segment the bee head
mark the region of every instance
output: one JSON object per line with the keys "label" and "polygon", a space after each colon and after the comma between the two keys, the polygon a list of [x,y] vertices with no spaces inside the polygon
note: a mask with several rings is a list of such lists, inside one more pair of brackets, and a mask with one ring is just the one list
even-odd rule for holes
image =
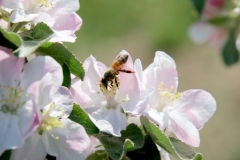
{"label": "bee head", "polygon": [[117,59],[123,64],[125,64],[126,63],[128,59],[128,55],[126,54],[121,56]]}
{"label": "bee head", "polygon": [[107,89],[108,84],[108,80],[104,78],[102,78],[101,81],[102,85]]}

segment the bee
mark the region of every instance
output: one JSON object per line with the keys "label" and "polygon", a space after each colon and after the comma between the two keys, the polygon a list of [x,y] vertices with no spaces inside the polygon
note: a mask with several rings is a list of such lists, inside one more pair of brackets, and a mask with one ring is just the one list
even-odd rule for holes
{"label": "bee", "polygon": [[109,84],[110,81],[111,85],[112,87],[115,79],[116,86],[118,87],[118,78],[115,76],[119,74],[119,72],[131,73],[135,73],[135,72],[128,70],[122,69],[126,63],[128,59],[128,55],[126,54],[123,55],[120,55],[116,57],[114,61],[113,61],[111,65],[108,69],[104,74],[102,80],[101,78],[101,82],[106,89],[107,89],[107,88]]}

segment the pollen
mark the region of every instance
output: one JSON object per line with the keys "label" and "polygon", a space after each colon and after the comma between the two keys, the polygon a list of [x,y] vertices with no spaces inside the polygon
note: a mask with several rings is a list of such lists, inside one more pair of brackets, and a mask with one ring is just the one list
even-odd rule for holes
{"label": "pollen", "polygon": [[22,88],[18,87],[13,87],[9,85],[0,85],[0,111],[6,113],[10,112],[11,114],[15,114],[18,108],[20,108],[25,103],[23,99],[26,99],[21,95],[24,95],[24,90]]}
{"label": "pollen", "polygon": [[[103,96],[104,99],[106,99],[106,108],[109,109],[114,109],[114,111],[117,107],[118,102],[116,101],[115,96],[117,92],[118,88],[118,87],[120,83],[119,79],[116,76],[116,82],[115,80],[110,84],[109,84],[107,89],[102,83],[99,84],[101,92],[97,92],[97,94],[100,94],[98,95]],[[102,95],[101,94],[102,92]]]}
{"label": "pollen", "polygon": [[[50,114],[53,110],[57,110],[57,107],[53,101],[49,106],[48,109],[45,110],[41,109],[40,112],[41,118],[42,118],[40,127],[38,128],[38,132],[41,136],[44,132],[46,132],[50,133],[51,136],[57,140],[60,138],[55,136],[51,133],[51,131],[54,127],[55,128],[62,128],[66,125],[64,125],[59,117],[55,117],[50,115]],[[64,110],[62,109],[59,110],[63,113],[61,114],[64,115]]]}
{"label": "pollen", "polygon": [[169,89],[165,88],[165,84],[162,82],[161,82],[158,88],[158,91],[160,91],[160,94],[163,99],[164,104],[171,102],[175,100],[182,100],[184,96],[185,95],[179,92],[175,92],[174,94],[174,88],[172,85]]}
{"label": "pollen", "polygon": [[50,8],[48,7],[53,8],[54,8],[53,4],[48,0],[35,0],[34,3],[35,1],[33,8],[33,9],[43,7]]}

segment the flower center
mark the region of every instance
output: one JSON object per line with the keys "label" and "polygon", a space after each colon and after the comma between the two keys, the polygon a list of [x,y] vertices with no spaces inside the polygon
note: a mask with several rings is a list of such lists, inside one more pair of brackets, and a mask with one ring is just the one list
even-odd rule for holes
{"label": "flower center", "polygon": [[[118,103],[115,98],[116,93],[119,85],[120,83],[119,79],[116,76],[116,82],[114,79],[112,82],[107,88],[101,83],[100,84],[100,90],[101,90],[103,95],[107,102],[106,108],[109,109],[116,109]],[[100,94],[100,92],[97,93]]]}
{"label": "flower center", "polygon": [[[14,87],[7,85],[0,85],[0,111],[4,112],[2,113],[7,113],[16,114],[17,109],[23,106],[25,102],[24,99],[26,100],[26,96],[27,98],[28,96],[27,94],[24,95],[24,94],[24,90],[20,87]],[[23,94],[24,96],[24,97],[23,98]]]}
{"label": "flower center", "polygon": [[172,86],[171,85],[170,89],[165,88],[165,84],[162,82],[161,82],[158,88],[159,93],[160,91],[161,101],[161,106],[164,107],[171,103],[172,102],[176,100],[182,100],[184,96],[185,95],[179,92],[175,92],[174,94],[174,87]]}
{"label": "flower center", "polygon": [[35,1],[34,5],[34,9],[36,7],[52,7],[53,9],[53,5],[50,1],[49,3],[49,0],[35,0],[34,3]]}
{"label": "flower center", "polygon": [[[51,115],[51,112],[55,111],[57,107],[56,106],[54,102],[52,102],[49,106],[49,108],[45,110],[40,110],[41,120],[41,124],[38,129],[38,132],[41,136],[43,133],[44,132],[49,132],[53,138],[54,137],[57,141],[59,138],[55,136],[51,133],[51,131],[52,129],[56,127],[59,128],[63,128],[64,126],[64,125],[59,117],[55,117]],[[62,115],[64,115],[64,111],[62,111]]]}

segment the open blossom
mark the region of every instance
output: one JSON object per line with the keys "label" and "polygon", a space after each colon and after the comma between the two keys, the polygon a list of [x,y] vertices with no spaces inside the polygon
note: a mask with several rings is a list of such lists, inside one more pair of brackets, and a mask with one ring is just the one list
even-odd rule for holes
{"label": "open blossom", "polygon": [[21,58],[18,58],[12,55],[11,50],[0,46],[0,119],[1,123],[0,124],[1,128],[0,137],[0,156],[6,149],[13,149],[21,147],[24,143],[24,141],[36,128],[39,124],[39,119],[35,101],[29,97],[28,92],[31,87],[26,87],[22,84],[30,82],[27,77],[22,76],[29,68],[33,68],[36,66],[32,65],[24,66],[25,59]]}
{"label": "open blossom", "polygon": [[[149,118],[159,126],[162,131],[173,132],[179,139],[188,144],[195,147],[199,146],[200,142],[199,134],[198,130],[202,129],[204,124],[212,117],[215,112],[216,108],[216,103],[213,97],[207,92],[203,90],[195,89],[189,90],[182,92],[177,92],[178,80],[176,68],[176,64],[172,58],[163,52],[157,51],[155,57],[154,62],[147,67],[141,74],[143,75],[142,82],[144,82],[146,86],[153,86],[157,89],[150,98],[150,102],[149,107],[146,111],[145,116]],[[153,78],[146,78],[151,77]]]}
{"label": "open blossom", "polygon": [[[35,98],[38,112],[39,110],[40,121],[40,125],[36,130],[30,137],[26,139],[25,144],[20,149],[13,150],[11,158],[13,160],[25,159],[26,160],[43,160],[47,153],[55,157],[59,160],[74,159],[72,160],[85,159],[88,153],[88,148],[90,145],[90,140],[83,127],[77,123],[73,122],[67,118],[71,112],[73,104],[73,100],[72,96],[70,92],[67,88],[61,86],[63,80],[62,69],[60,65],[52,58],[47,56],[43,57],[39,56],[39,57],[34,58],[27,63],[26,66],[35,66],[37,67],[26,70],[22,76],[29,77],[29,81],[34,83],[25,83],[24,86],[30,86],[29,92],[29,96]],[[41,76],[43,81],[37,81]]]}
{"label": "open blossom", "polygon": [[75,42],[76,37],[75,35],[75,31],[79,30],[80,26],[81,26],[82,22],[81,18],[75,13],[79,8],[79,1],[77,0],[24,0],[18,1],[20,0],[1,0],[0,5],[5,8],[9,9],[13,9],[10,18],[11,23],[26,22],[31,22],[35,24],[41,22],[45,23],[54,31],[54,35],[50,41],[55,42],[60,42],[64,41],[71,42]]}
{"label": "open blossom", "polygon": [[[125,112],[130,115],[139,116],[145,110],[147,106],[147,102],[148,98],[152,91],[150,90],[146,90],[143,85],[139,82],[138,78],[135,73],[124,73],[120,72],[118,76],[119,82],[113,82],[110,89],[106,89],[100,82],[107,68],[105,65],[100,62],[97,62],[93,56],[88,57],[83,64],[86,74],[84,80],[85,81],[77,80],[73,82],[71,90],[75,100],[90,116],[93,122],[101,131],[109,133],[115,136],[121,136],[119,132],[126,129],[127,121]],[[119,55],[128,55],[128,60],[125,65],[123,69],[134,71],[135,69],[133,65],[132,60],[130,56],[126,51],[122,51]]]}

